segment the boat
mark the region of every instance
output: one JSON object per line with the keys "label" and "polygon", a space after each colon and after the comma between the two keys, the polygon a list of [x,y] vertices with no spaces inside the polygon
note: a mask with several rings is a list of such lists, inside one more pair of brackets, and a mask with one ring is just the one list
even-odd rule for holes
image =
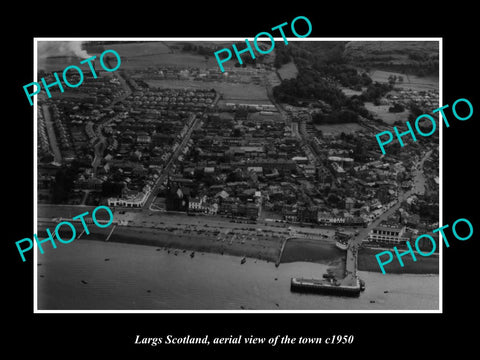
{"label": "boat", "polygon": [[347,296],[359,296],[361,289],[358,279],[354,285],[348,285],[342,284],[338,281],[334,279],[323,280],[319,279],[291,278],[291,291],[296,292],[310,292],[324,294]]}
{"label": "boat", "polygon": [[246,257],[242,258],[241,263],[242,264],[244,264],[246,262],[246,258],[244,258]]}
{"label": "boat", "polygon": [[365,281],[361,279],[359,279],[360,286],[360,290],[363,291],[364,291],[366,286],[365,285]]}
{"label": "boat", "polygon": [[336,243],[336,247],[342,250],[347,250],[348,248],[348,242],[345,242],[339,241],[337,239]]}

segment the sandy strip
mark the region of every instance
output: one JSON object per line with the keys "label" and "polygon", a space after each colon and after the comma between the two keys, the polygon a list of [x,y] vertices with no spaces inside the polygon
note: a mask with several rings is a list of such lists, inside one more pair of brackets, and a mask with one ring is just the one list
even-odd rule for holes
{"label": "sandy strip", "polygon": [[[117,226],[110,238],[109,241],[154,246],[161,248],[176,249],[223,254],[260,259],[273,262],[277,261],[284,238],[279,236],[252,234],[216,234],[213,229],[196,231],[173,229],[162,229],[138,226]],[[300,261],[321,263],[332,266],[333,270],[339,270],[344,266],[345,252],[337,248],[333,241],[326,240],[289,239],[286,244],[282,256],[281,263]],[[385,272],[390,273],[439,274],[439,262],[438,257],[417,257],[416,263],[410,257],[406,256],[402,259],[406,265],[402,268],[395,257],[391,263],[385,265]],[[381,250],[363,248],[359,250],[358,269],[364,271],[381,272],[375,256]],[[110,231],[110,227],[102,229],[92,227],[89,235],[83,234],[80,240],[104,240]],[[46,237],[46,233],[39,231],[39,239]],[[64,237],[69,240],[71,234],[67,233]],[[81,228],[81,224],[75,224],[77,228]],[[54,225],[48,227],[53,231]]]}

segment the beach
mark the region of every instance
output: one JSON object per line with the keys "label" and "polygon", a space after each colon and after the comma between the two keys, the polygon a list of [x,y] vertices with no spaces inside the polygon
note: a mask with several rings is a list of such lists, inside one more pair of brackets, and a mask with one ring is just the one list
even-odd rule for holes
{"label": "beach", "polygon": [[[230,233],[226,234],[221,234],[214,231],[200,230],[195,232],[191,230],[163,229],[138,226],[117,226],[110,237],[108,241],[113,242],[152,246],[166,250],[186,250],[190,251],[214,253],[253,258],[274,262],[278,260],[283,238],[271,235],[256,235],[255,237],[245,234]],[[81,238],[75,241],[94,240],[104,240],[111,229],[105,229],[91,228],[89,235],[83,234]],[[63,234],[61,231],[60,236],[68,240],[71,236],[71,232]],[[39,232],[39,239],[48,235],[44,232]],[[81,229],[81,224],[75,224],[78,233]],[[48,228],[54,229],[53,224]]]}
{"label": "beach", "polygon": [[[368,285],[359,300],[332,296],[313,296],[290,293],[290,281],[292,277],[321,278],[322,274],[332,271],[339,278],[344,276],[345,252],[337,248],[331,237],[320,240],[287,238],[271,233],[235,230],[219,232],[217,228],[176,228],[172,226],[112,226],[102,229],[90,226],[90,234],[84,233],[74,241],[65,245],[56,240],[57,250],[48,242],[43,243],[44,253],[38,257],[38,303],[40,309],[106,309],[110,310],[141,309],[157,310],[204,309],[235,309],[246,310],[269,309],[384,309],[438,309],[438,257],[436,267],[430,258],[420,258],[416,264],[405,259],[407,265],[403,268],[396,267],[395,260],[386,267],[387,275],[381,273],[374,256],[380,249],[360,249],[358,276]],[[39,229],[55,229],[56,222],[40,222]],[[59,232],[62,239],[70,240],[72,232]],[[76,222],[77,236],[82,233],[83,226]],[[46,234],[39,231],[39,240],[45,239]]]}
{"label": "beach", "polygon": [[[182,229],[173,227],[158,226],[154,227],[140,226],[117,226],[109,238],[110,242],[126,243],[153,246],[166,251],[182,250],[230,255],[264,260],[268,262],[278,262],[282,245],[287,237],[270,233],[257,233],[253,231],[238,231],[220,232],[216,229],[212,228],[199,229],[187,228]],[[323,240],[289,238],[286,243],[279,263],[308,262],[329,265],[333,271],[340,271],[344,268],[345,258],[345,252],[337,248],[334,241],[330,238]],[[417,262],[413,261],[410,256],[404,256],[402,259],[406,265],[402,268],[395,257],[391,263],[385,265],[385,272],[399,274],[405,273],[416,274],[439,274],[439,260],[437,256],[425,257],[417,256]],[[358,267],[359,271],[381,272],[380,268],[375,255],[383,250],[378,249],[360,248],[358,259]],[[91,227],[89,235],[83,234],[79,240],[105,240],[112,228],[102,229]],[[69,239],[72,233],[60,234],[64,239]],[[77,233],[81,233],[82,225],[76,223]],[[46,237],[46,233],[39,232],[39,238]],[[46,226],[53,231],[55,225]]]}

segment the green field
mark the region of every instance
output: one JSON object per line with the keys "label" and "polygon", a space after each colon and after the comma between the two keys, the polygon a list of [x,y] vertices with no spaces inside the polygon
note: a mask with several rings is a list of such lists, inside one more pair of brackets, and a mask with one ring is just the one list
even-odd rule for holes
{"label": "green field", "polygon": [[365,108],[373,114],[375,115],[386,123],[392,124],[396,121],[400,121],[404,122],[408,120],[408,117],[411,111],[407,110],[399,113],[392,113],[387,110],[392,106],[390,105],[382,105],[376,106],[370,102],[365,102]]}
{"label": "green field", "polygon": [[294,62],[290,61],[289,63],[282,65],[280,69],[278,69],[278,72],[282,79],[285,80],[289,79],[296,78],[297,74],[298,74],[298,70]]}
{"label": "green field", "polygon": [[112,49],[118,52],[120,56],[133,57],[138,57],[146,55],[159,54],[167,54],[171,52],[170,48],[168,47],[168,43],[164,42],[154,42],[132,43],[126,43],[118,42],[120,43],[104,45],[106,49]]}
{"label": "green field", "polygon": [[342,132],[346,134],[350,133],[354,133],[361,130],[364,130],[364,127],[356,123],[346,123],[344,124],[336,124],[318,125],[314,125],[314,127],[318,130],[323,131],[321,132],[325,135],[338,135],[342,133]]}
{"label": "green field", "polygon": [[403,76],[403,82],[401,83],[398,82],[394,84],[396,88],[416,90],[418,91],[425,90],[439,90],[439,81],[438,77],[420,77],[413,75],[407,75],[399,73],[380,70],[373,70],[368,74],[374,82],[387,83],[388,81],[388,77],[392,75],[399,76]]}
{"label": "green field", "polygon": [[251,113],[248,115],[248,119],[254,121],[271,121],[269,120],[278,121],[282,121],[282,118],[280,114],[278,113],[274,113],[271,115],[263,115],[257,112],[255,113]]}
{"label": "green field", "polygon": [[411,64],[416,62],[416,59],[411,58],[412,55],[421,56],[421,57],[438,59],[439,55],[439,45],[438,41],[394,41],[350,41],[345,46],[344,54],[345,58],[354,62],[360,62],[365,61],[370,65],[377,63],[383,63],[387,62],[393,64]]}
{"label": "green field", "polygon": [[232,83],[213,81],[198,81],[184,80],[169,79],[165,80],[149,80],[145,82],[152,87],[175,89],[191,88],[206,89],[210,89],[214,88],[217,92],[223,93],[223,99],[227,102],[236,102],[232,100],[238,100],[244,102],[247,100],[254,100],[260,103],[270,103],[265,87],[259,85],[251,84]]}
{"label": "green field", "polygon": [[203,56],[188,52],[184,52],[170,47],[172,45],[176,45],[180,42],[152,42],[129,44],[123,44],[121,43],[108,45],[108,48],[118,52],[122,60],[122,69],[144,69],[151,66],[172,65],[177,65],[189,67],[210,68],[218,66],[214,57],[208,57],[208,59]]}

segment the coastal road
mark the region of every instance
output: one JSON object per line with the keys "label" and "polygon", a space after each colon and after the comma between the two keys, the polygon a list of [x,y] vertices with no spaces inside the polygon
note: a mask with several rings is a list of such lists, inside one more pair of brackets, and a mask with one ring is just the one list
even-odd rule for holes
{"label": "coastal road", "polygon": [[[126,212],[121,215],[120,211],[115,211],[114,216],[116,222],[128,221],[129,225],[148,228],[166,228],[170,227],[178,229],[188,228],[201,230],[214,229],[224,233],[242,233],[246,232],[260,234],[264,232],[283,237],[289,235],[289,225],[281,223],[259,222],[255,224],[231,222],[232,219],[219,216],[197,215],[199,216],[188,216],[184,213],[156,212],[151,211],[148,216],[139,209],[118,209]],[[39,218],[49,219],[62,217],[67,218],[71,218],[86,211],[92,212],[96,206],[72,205],[38,204],[38,214]],[[296,232],[313,232],[317,236],[322,236],[323,241],[333,241],[334,229],[329,228],[321,229],[313,229],[309,228],[295,227]]]}

